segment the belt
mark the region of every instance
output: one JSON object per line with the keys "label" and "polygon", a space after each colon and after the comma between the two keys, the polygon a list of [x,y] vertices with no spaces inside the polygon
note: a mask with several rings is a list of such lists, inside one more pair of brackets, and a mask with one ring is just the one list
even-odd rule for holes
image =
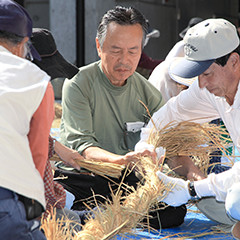
{"label": "belt", "polygon": [[1,187],[0,187],[0,200],[13,198],[14,196],[13,190],[12,192],[11,190]]}
{"label": "belt", "polygon": [[18,198],[23,204],[25,208],[26,214],[26,216],[27,220],[31,220],[41,216],[41,215],[44,210],[43,206],[36,200],[28,198],[24,196],[18,194]]}
{"label": "belt", "polygon": [[[17,194],[18,198],[18,200],[22,202],[24,206],[26,212],[26,216],[27,220],[31,220],[36,218],[40,216],[44,210],[42,206],[38,201],[31,199],[28,198],[24,196]],[[0,200],[9,199],[14,198],[14,192],[5,188],[1,187],[0,188]]]}

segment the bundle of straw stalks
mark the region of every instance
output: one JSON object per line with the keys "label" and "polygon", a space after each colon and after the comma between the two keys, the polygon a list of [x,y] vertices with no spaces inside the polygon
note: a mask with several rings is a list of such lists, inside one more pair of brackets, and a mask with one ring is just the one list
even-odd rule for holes
{"label": "bundle of straw stalks", "polygon": [[55,112],[55,116],[52,124],[52,128],[58,128],[60,127],[62,112],[62,107],[60,103],[56,103],[55,101],[54,106]]}
{"label": "bundle of straw stalks", "polygon": [[[88,220],[80,232],[76,233],[71,239],[75,240],[82,239],[102,240],[114,238],[117,234],[123,235],[133,233],[133,231],[141,222],[144,217],[148,216],[148,212],[154,207],[156,203],[163,200],[167,192],[172,188],[171,184],[167,186],[162,183],[155,174],[158,169],[162,167],[160,163],[153,163],[152,159],[145,157],[141,157],[139,169],[142,169],[144,184],[139,184],[136,190],[129,187],[129,194],[122,196],[120,190],[115,193],[112,193],[112,201],[106,201],[104,205],[98,206],[98,210],[93,210],[93,217],[89,216]],[[204,125],[188,122],[184,122],[179,124],[170,124],[161,130],[157,131],[155,128],[149,139],[149,143],[154,144],[155,148],[160,146],[166,148],[166,156],[169,157],[179,155],[193,155],[199,157],[208,156],[213,149],[219,148],[225,151],[225,142],[222,136],[222,129],[213,125]],[[44,226],[48,222],[43,222]],[[69,239],[67,235],[65,240]],[[51,240],[56,238],[47,238]],[[63,238],[58,238],[62,240]]]}
{"label": "bundle of straw stalks", "polygon": [[78,225],[80,223],[75,223],[75,222],[69,219],[66,220],[66,217],[64,217],[56,219],[56,209],[54,208],[53,207],[50,211],[50,212],[47,217],[48,218],[42,218],[41,223],[41,228],[44,232],[45,235],[48,240],[72,240],[77,231],[74,230],[74,226]]}
{"label": "bundle of straw stalks", "polygon": [[224,156],[226,156],[229,160],[233,164],[232,160],[227,153],[227,148],[229,145],[229,141],[230,137],[228,133],[224,127],[219,125],[206,123],[204,124],[199,124],[194,122],[184,121],[179,123],[173,122],[168,124],[162,128],[157,127],[153,128],[149,136],[148,143],[153,145],[155,148],[162,147],[166,149],[166,158],[171,158],[177,156],[191,156],[193,161],[200,169],[205,174],[209,166],[210,155],[215,151],[220,150]]}
{"label": "bundle of straw stalks", "polygon": [[[90,217],[86,224],[83,227],[82,231],[77,234],[77,239],[90,239],[99,240],[112,239],[116,234],[124,235],[127,233],[132,233],[133,229],[140,224],[141,226],[141,220],[147,216],[150,209],[155,206],[160,199],[161,201],[161,196],[165,191],[167,186],[164,186],[162,182],[158,178],[155,173],[158,168],[157,164],[153,164],[152,160],[148,157],[143,157],[140,159],[141,165],[144,165],[144,171],[145,173],[144,178],[145,182],[144,185],[139,185],[136,190],[132,188],[129,189],[129,194],[126,196],[122,196],[120,190],[112,194],[113,198],[112,202],[107,201],[105,205],[101,206],[98,210],[95,210],[93,215],[94,217]],[[129,186],[124,186],[127,188]]]}
{"label": "bundle of straw stalks", "polygon": [[[119,178],[122,174],[122,172],[125,167],[125,166],[117,164],[106,162],[99,161],[87,159],[77,158],[75,159],[74,159],[79,166],[88,170],[89,171],[102,176],[108,176],[116,178]],[[61,161],[60,157],[56,154],[49,160],[54,161]]]}
{"label": "bundle of straw stalks", "polygon": [[222,150],[226,151],[226,147],[229,143],[229,135],[225,128],[219,125],[206,123],[202,125],[194,122],[185,121],[178,123],[172,122],[161,128],[158,127],[157,129],[153,128],[149,136],[148,142],[156,147],[164,147],[166,150],[166,157],[178,156],[185,155],[195,155],[200,156],[205,154],[210,153],[220,148]]}

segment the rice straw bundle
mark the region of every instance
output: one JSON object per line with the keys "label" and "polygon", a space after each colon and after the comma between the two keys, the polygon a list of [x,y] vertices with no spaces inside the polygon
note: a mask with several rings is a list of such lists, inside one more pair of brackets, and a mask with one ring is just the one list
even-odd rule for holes
{"label": "rice straw bundle", "polygon": [[110,239],[117,234],[125,235],[127,233],[132,233],[133,229],[136,228],[143,218],[147,216],[150,209],[160,200],[161,200],[159,196],[163,195],[167,188],[158,178],[155,173],[158,168],[157,164],[153,164],[151,159],[147,157],[140,158],[141,166],[144,170],[145,174],[144,178],[145,182],[144,185],[139,185],[137,190],[131,189],[131,194],[130,192],[127,196],[121,197],[121,192],[119,191],[115,194],[113,194],[113,198],[112,202],[107,202],[104,206],[100,206],[105,210],[94,211],[94,218],[90,218],[84,226],[82,231],[76,235],[81,239],[87,239],[100,240]]}
{"label": "rice straw bundle", "polygon": [[[160,201],[164,199],[164,193],[172,188],[171,184],[165,187],[155,174],[158,168],[158,164],[154,165],[151,159],[146,157],[141,159],[141,166],[145,174],[144,178],[145,182],[143,186],[139,186],[136,191],[134,191],[128,195],[122,204],[117,196],[114,200],[113,203],[104,207],[105,210],[95,214],[95,218],[88,221],[83,227],[83,231],[80,232],[78,236],[83,237],[82,239],[109,239],[115,235],[113,234],[122,234],[131,233],[132,229],[136,227],[139,222],[145,217],[151,208],[158,200]],[[227,134],[225,130],[219,126],[207,124],[201,125],[197,123],[189,122],[184,122],[176,124],[172,123],[167,125],[156,133],[156,128],[153,135],[151,134],[148,142],[156,147],[160,146],[166,148],[166,156],[170,157],[180,155],[192,155],[203,158],[208,156],[212,151],[218,148],[225,149],[226,142],[222,136],[223,134]],[[96,230],[95,226],[102,227]]]}
{"label": "rice straw bundle", "polygon": [[194,122],[185,121],[178,123],[171,122],[164,127],[159,130],[153,129],[149,137],[148,142],[156,147],[161,147],[159,146],[166,148],[166,157],[189,155],[195,155],[199,156],[204,155],[212,152],[218,148],[225,150],[228,143],[229,138],[222,136],[228,134],[225,129],[220,126],[213,124],[206,123],[204,124],[199,124]]}
{"label": "rice straw bundle", "polygon": [[55,101],[54,105],[55,113],[55,119],[57,119],[61,118],[62,114],[62,107],[60,103],[56,103]]}
{"label": "rice straw bundle", "polygon": [[[99,161],[86,159],[79,158],[75,158],[77,159],[74,159],[78,165],[82,168],[84,168],[96,174],[103,176],[108,176],[116,178],[118,178],[121,176],[122,172],[122,171],[125,167],[125,166],[117,164],[106,162]],[[60,157],[59,156],[55,154],[51,159],[51,161],[61,161]]]}
{"label": "rice straw bundle", "polygon": [[89,170],[99,175],[104,176],[108,176],[116,178],[118,178],[121,176],[122,172],[122,171],[125,167],[125,166],[117,164],[106,162],[99,161],[87,159],[75,158],[77,159],[73,159],[79,164],[79,166]]}
{"label": "rice straw bundle", "polygon": [[[227,150],[226,149],[229,144],[229,135],[227,131],[221,126],[215,124],[211,124],[207,123],[203,124],[196,123],[194,122],[185,121],[178,123],[172,122],[168,124],[164,127],[158,130],[157,126],[152,130],[150,134],[148,139],[148,143],[154,145],[155,148],[160,147],[164,147],[166,150],[166,157],[169,158],[176,156],[191,156],[196,165],[205,173],[209,165],[210,154],[218,149],[222,151],[225,156],[229,158],[227,154],[226,155]],[[231,159],[228,160],[232,161]]]}
{"label": "rice straw bundle", "polygon": [[60,103],[56,103],[55,101],[54,106],[55,112],[55,116],[52,124],[52,128],[58,128],[60,127],[62,112],[62,107]]}

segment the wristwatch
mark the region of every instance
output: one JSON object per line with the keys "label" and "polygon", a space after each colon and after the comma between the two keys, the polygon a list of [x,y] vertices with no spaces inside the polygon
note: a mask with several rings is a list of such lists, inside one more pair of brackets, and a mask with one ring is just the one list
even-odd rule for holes
{"label": "wristwatch", "polygon": [[189,193],[192,198],[198,198],[197,194],[194,187],[194,182],[193,181],[189,181],[188,185],[188,189]]}

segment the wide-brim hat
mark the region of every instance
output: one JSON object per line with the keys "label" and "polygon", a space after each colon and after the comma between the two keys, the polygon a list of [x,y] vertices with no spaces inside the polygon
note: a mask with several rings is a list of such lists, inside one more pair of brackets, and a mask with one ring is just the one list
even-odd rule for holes
{"label": "wide-brim hat", "polygon": [[192,78],[198,76],[207,70],[210,66],[215,60],[228,54],[235,50],[239,45],[239,39],[236,27],[231,23],[224,19],[208,19],[199,23],[188,30],[183,40],[184,42],[184,53],[185,55],[178,64],[171,68],[171,74],[184,78]]}
{"label": "wide-brim hat", "polygon": [[33,62],[37,65],[49,75],[52,79],[57,78],[66,78],[70,79],[71,78],[78,73],[79,69],[74,65],[69,62],[65,59],[64,58],[57,49],[57,47],[54,39],[50,31],[46,29],[40,28],[33,28],[33,31],[31,40],[34,47],[36,48],[40,55],[42,60],[40,61],[34,60]]}
{"label": "wide-brim hat", "polygon": [[185,35],[189,28],[190,28],[202,21],[203,21],[203,19],[199,17],[193,17],[195,18],[191,18],[189,22],[187,27],[180,32],[179,35],[181,38],[184,38]]}
{"label": "wide-brim hat", "polygon": [[[22,37],[27,37],[31,38],[32,32],[32,21],[29,15],[25,9],[21,6],[15,2],[10,0],[1,0],[0,3],[0,30],[15,34],[16,35]],[[31,53],[34,59],[41,60],[39,54],[35,48],[30,44],[29,48],[30,46]]]}

